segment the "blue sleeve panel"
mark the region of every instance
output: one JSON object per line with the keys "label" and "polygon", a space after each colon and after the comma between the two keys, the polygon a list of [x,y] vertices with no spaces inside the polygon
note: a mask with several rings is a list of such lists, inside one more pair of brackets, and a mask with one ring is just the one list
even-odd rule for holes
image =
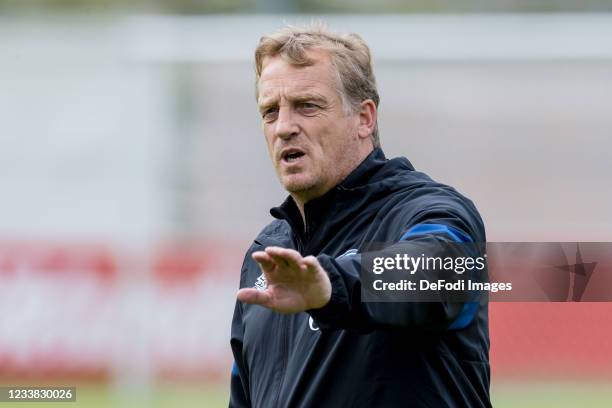
{"label": "blue sleeve panel", "polygon": [[401,236],[400,240],[406,240],[410,237],[417,236],[415,235],[429,234],[444,233],[451,237],[454,241],[459,242],[474,242],[469,236],[455,228],[446,225],[438,224],[417,224],[411,228],[405,233]]}
{"label": "blue sleeve panel", "polygon": [[231,371],[231,375],[234,376],[239,376],[239,373],[238,368],[235,362],[233,362]]}
{"label": "blue sleeve panel", "polygon": [[[474,242],[469,236],[455,228],[441,224],[418,224],[411,228],[401,236],[400,240],[407,240],[407,239],[418,235],[427,234],[445,234],[449,236],[456,242]],[[457,318],[449,325],[448,330],[458,330],[467,327],[471,322],[475,316],[478,310],[478,302],[466,302]]]}

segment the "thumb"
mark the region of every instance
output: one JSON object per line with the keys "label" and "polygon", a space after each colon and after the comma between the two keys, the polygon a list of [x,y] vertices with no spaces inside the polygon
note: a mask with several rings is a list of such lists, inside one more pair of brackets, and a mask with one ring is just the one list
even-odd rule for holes
{"label": "thumb", "polygon": [[271,295],[266,291],[261,291],[257,289],[253,288],[246,288],[240,289],[237,293],[237,299],[242,302],[251,304],[255,304],[263,306],[268,307],[271,302]]}

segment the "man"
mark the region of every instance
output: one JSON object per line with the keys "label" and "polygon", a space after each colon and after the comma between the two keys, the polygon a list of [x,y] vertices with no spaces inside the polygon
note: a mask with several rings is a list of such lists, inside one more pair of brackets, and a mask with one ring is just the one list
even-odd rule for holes
{"label": "man", "polygon": [[301,28],[289,27],[261,39],[256,51],[257,100],[270,157],[279,178],[289,196],[281,206],[270,210],[275,219],[257,237],[244,259],[231,332],[231,345],[235,360],[232,372],[230,407],[489,407],[488,319],[486,306],[477,303],[419,302],[365,302],[361,300],[360,253],[369,242],[401,243],[406,253],[419,251],[423,243],[452,242],[486,242],[483,224],[473,203],[450,187],[437,183],[422,173],[415,171],[406,158],[386,159],[380,147],[377,126],[378,97],[368,47],[358,35],[337,35],[317,26]]}

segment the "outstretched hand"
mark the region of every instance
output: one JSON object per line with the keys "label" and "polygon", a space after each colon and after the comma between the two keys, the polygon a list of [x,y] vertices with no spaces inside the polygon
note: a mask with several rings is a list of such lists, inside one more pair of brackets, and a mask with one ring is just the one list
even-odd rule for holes
{"label": "outstretched hand", "polygon": [[253,288],[246,288],[238,290],[237,297],[239,301],[247,303],[260,305],[282,313],[295,313],[323,307],[328,303],[331,297],[331,284],[328,275],[314,256],[303,257],[300,253],[295,250],[277,247],[269,247],[262,251],[253,252],[252,257],[259,265],[262,270],[268,286],[264,291]]}

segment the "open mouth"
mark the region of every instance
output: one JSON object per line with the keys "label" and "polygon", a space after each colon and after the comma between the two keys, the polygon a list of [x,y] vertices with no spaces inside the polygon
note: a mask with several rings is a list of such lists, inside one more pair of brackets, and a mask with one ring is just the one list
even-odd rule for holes
{"label": "open mouth", "polygon": [[282,153],[281,156],[282,161],[287,163],[291,163],[295,162],[305,155],[303,151],[296,149],[288,149]]}

